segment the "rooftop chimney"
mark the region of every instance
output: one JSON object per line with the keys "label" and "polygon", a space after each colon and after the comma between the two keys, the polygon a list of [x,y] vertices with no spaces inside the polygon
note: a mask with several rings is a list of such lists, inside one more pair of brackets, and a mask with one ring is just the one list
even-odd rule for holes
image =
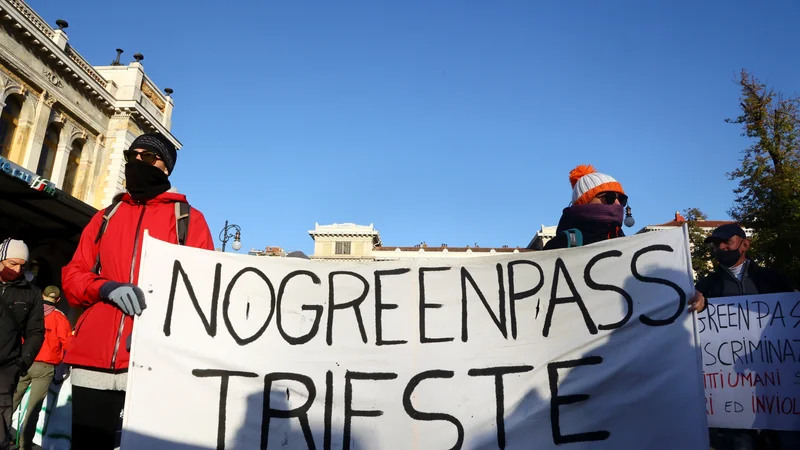
{"label": "rooftop chimney", "polygon": [[67,28],[68,28],[69,25],[68,22],[62,19],[58,19],[55,23],[59,28],[59,30],[63,30]]}
{"label": "rooftop chimney", "polygon": [[133,56],[133,57],[136,61],[137,62],[141,63],[141,62],[144,58],[144,56],[140,53],[135,53]]}
{"label": "rooftop chimney", "polygon": [[175,91],[171,88],[165,88],[164,91],[167,95],[169,97]]}
{"label": "rooftop chimney", "polygon": [[124,51],[121,49],[117,48],[116,51],[117,55],[115,60],[111,63],[111,66],[119,66],[121,65],[120,60],[121,55]]}

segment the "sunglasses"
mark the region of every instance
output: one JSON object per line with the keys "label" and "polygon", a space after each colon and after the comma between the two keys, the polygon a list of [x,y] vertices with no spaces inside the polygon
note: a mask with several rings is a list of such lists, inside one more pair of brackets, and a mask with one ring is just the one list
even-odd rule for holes
{"label": "sunglasses", "polygon": [[627,204],[628,200],[628,196],[619,193],[613,192],[605,192],[596,196],[605,204],[610,205],[614,204],[617,199],[619,202],[624,208]]}
{"label": "sunglasses", "polygon": [[153,165],[156,161],[161,159],[156,153],[148,151],[142,151],[140,152],[132,150],[124,150],[123,154],[125,161],[128,162],[134,160],[138,157],[145,163]]}

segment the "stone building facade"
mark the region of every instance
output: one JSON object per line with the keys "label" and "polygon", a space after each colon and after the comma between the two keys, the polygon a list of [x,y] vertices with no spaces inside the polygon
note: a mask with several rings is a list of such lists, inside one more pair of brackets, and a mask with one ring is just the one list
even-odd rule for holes
{"label": "stone building facade", "polygon": [[[132,63],[122,64],[118,53],[115,61],[107,66],[92,66],[70,45],[67,31],[69,24],[62,20],[55,21],[55,28],[42,19],[29,5],[20,0],[0,0],[0,239],[11,237],[24,240],[30,249],[29,275],[39,288],[51,284],[60,285],[62,268],[72,257],[83,229],[97,210],[108,205],[116,193],[124,189],[124,159],[122,153],[139,134],[150,131],[160,132],[180,148],[180,144],[170,132],[173,104],[169,88],[162,92],[144,72],[141,55],[135,54]],[[97,37],[102,37],[103,28],[97,28]],[[108,60],[115,59],[112,47]]]}
{"label": "stone building facade", "polygon": [[124,163],[122,153],[137,136],[145,132],[155,131],[164,134],[180,148],[180,144],[170,132],[173,101],[171,97],[161,92],[146,74],[138,54],[136,60],[126,65],[116,62],[109,66],[92,67],[69,43],[65,22],[59,21],[58,28],[52,28],[22,0],[0,0],[0,132],[0,156],[49,181],[58,189],[96,208],[108,205],[114,194],[124,189]]}

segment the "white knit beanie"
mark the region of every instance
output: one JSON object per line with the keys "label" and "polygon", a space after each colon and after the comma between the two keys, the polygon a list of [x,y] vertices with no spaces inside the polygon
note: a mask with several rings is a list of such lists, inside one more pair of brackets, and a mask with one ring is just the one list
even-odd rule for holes
{"label": "white knit beanie", "polygon": [[22,241],[9,238],[0,243],[0,261],[11,259],[21,259],[27,262],[29,257],[29,253],[27,245]]}
{"label": "white knit beanie", "polygon": [[625,194],[621,184],[611,176],[597,172],[591,165],[580,165],[570,172],[570,181],[573,187],[572,200],[572,204],[587,204],[600,193],[605,192],[616,192],[621,194]]}

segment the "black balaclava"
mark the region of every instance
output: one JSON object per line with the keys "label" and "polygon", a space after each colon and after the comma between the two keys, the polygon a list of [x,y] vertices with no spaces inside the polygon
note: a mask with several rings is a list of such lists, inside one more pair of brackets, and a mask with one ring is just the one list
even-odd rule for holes
{"label": "black balaclava", "polygon": [[135,159],[128,162],[125,167],[126,187],[132,198],[137,201],[144,201],[153,198],[162,193],[170,189],[171,185],[167,176],[162,169],[139,160]]}
{"label": "black balaclava", "polygon": [[[126,187],[132,198],[137,201],[142,201],[150,199],[170,189],[171,185],[166,174],[159,168],[136,159],[128,162],[125,167],[126,181]],[[166,137],[158,133],[146,133],[136,138],[130,146],[131,150],[143,149],[151,151],[159,156],[165,165],[168,173],[172,174],[177,158],[177,149]]]}

